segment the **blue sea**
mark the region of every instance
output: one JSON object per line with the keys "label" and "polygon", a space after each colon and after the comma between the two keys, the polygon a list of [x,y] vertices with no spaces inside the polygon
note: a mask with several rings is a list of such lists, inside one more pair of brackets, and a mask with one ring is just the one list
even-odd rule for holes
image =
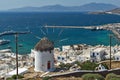
{"label": "blue sea", "polygon": [[[69,29],[63,28],[47,28],[43,27],[46,25],[53,26],[87,26],[102,25],[110,23],[119,23],[120,21],[120,16],[118,15],[104,14],[100,15],[102,14],[97,15],[84,13],[74,12],[58,12],[60,13],[54,12],[56,13],[50,12],[46,12],[41,13],[37,12],[31,13],[33,12],[25,13],[1,12],[0,15],[0,33],[11,30],[18,31],[29,31],[33,32],[29,34],[19,35],[19,40],[18,42],[24,46],[20,47],[19,48],[19,53],[22,54],[26,54],[30,53],[31,49],[33,49],[37,42],[43,37],[47,37],[54,42],[55,47],[60,47],[60,48],[64,45],[81,44],[98,45],[98,44],[105,45],[109,45],[109,34],[111,34],[111,32],[106,30],[100,31],[93,31],[85,29],[73,29],[67,28]],[[3,45],[0,46],[0,49],[4,49],[9,47],[7,46],[11,47],[12,50],[15,51],[15,39],[14,35],[9,35],[11,36],[6,36],[0,37],[0,39],[7,39],[11,41],[9,44]],[[113,38],[112,41],[112,45],[119,44],[119,41],[115,38]]]}

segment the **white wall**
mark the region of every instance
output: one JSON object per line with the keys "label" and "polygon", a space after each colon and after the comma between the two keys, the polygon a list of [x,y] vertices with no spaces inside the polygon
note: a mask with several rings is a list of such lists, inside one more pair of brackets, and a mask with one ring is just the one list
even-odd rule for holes
{"label": "white wall", "polygon": [[[104,57],[104,53],[105,51],[96,52],[92,51],[91,50],[90,55],[91,59],[95,61],[99,61],[103,60],[105,56]],[[93,55],[94,52],[94,57]]]}
{"label": "white wall", "polygon": [[89,58],[88,57],[79,55],[78,57],[77,55],[77,60],[81,62],[84,62],[91,59]]}
{"label": "white wall", "polygon": [[[42,52],[38,51],[34,51],[35,55],[35,71],[37,72],[41,72],[52,71],[54,68],[54,55],[52,50],[51,54],[49,51],[44,52],[46,51]],[[49,69],[47,69],[48,61],[50,61],[50,65],[51,69],[47,70]]]}
{"label": "white wall", "polygon": [[114,56],[114,57],[116,61],[120,61],[120,56],[116,56],[118,55]]}

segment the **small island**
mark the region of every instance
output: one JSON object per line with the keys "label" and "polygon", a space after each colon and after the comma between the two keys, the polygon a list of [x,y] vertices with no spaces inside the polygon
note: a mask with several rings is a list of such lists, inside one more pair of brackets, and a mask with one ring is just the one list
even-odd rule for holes
{"label": "small island", "polygon": [[116,8],[108,11],[101,11],[93,12],[89,12],[89,14],[115,14],[120,15],[120,8]]}

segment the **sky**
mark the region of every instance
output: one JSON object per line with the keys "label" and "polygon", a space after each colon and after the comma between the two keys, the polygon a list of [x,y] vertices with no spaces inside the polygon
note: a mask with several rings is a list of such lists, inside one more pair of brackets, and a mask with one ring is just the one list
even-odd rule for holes
{"label": "sky", "polygon": [[52,5],[59,4],[65,6],[78,6],[93,2],[100,3],[106,3],[116,5],[120,7],[120,0],[0,0],[0,10],[6,10],[15,8],[26,7],[30,6],[35,7],[39,7],[48,5]]}

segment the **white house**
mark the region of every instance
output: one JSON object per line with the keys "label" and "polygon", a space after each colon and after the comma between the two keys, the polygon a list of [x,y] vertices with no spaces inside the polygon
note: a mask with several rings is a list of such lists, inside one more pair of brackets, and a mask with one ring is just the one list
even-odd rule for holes
{"label": "white house", "polygon": [[105,59],[106,51],[105,53],[105,48],[97,48],[93,50],[90,52],[90,57],[92,62],[98,62]]}
{"label": "white house", "polygon": [[65,54],[64,55],[62,54],[63,55],[58,55],[57,58],[58,63],[59,62],[63,62],[67,60],[67,58]]}
{"label": "white house", "polygon": [[77,58],[78,61],[83,62],[90,60],[90,55],[78,55]]}
{"label": "white house", "polygon": [[87,48],[89,49],[83,49],[81,54],[77,56],[77,60],[81,62],[84,62],[90,60],[90,54],[91,48]]}
{"label": "white house", "polygon": [[56,56],[55,59],[58,63],[61,62],[66,64],[67,63],[71,63],[75,62],[75,59],[72,59],[74,58],[67,55],[69,53],[65,52],[61,52],[58,54],[54,56]]}
{"label": "white house", "polygon": [[101,71],[103,71],[108,70],[101,64],[100,63],[98,67],[96,67],[96,70]]}
{"label": "white house", "polygon": [[35,55],[35,66],[34,70],[37,72],[41,72],[52,71],[54,70],[54,56],[53,52],[54,54],[53,48],[54,50],[54,46],[52,42],[46,38],[42,38],[36,45],[34,49],[33,51],[32,49],[32,53],[36,54]]}
{"label": "white house", "polygon": [[114,60],[119,61],[120,61],[120,51],[115,54],[114,55]]}
{"label": "white house", "polygon": [[67,52],[72,48],[68,45],[69,46],[62,46],[62,51]]}

